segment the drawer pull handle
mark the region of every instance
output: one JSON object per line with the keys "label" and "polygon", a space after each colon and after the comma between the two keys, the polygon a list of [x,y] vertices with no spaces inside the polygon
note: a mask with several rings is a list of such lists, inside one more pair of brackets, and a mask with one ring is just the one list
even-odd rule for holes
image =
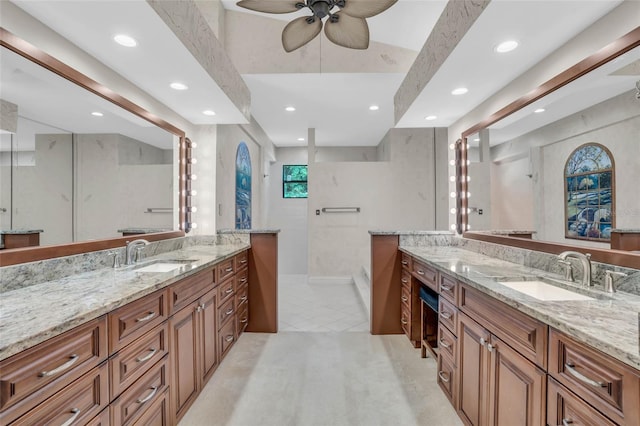
{"label": "drawer pull handle", "polygon": [[149,312],[145,317],[139,318],[136,319],[136,322],[145,322],[150,320],[156,316],[156,313],[154,312]]}
{"label": "drawer pull handle", "polygon": [[449,383],[450,379],[450,378],[445,376],[446,373],[442,372],[444,371],[439,371],[438,374],[439,378],[445,383]]}
{"label": "drawer pull handle", "polygon": [[497,346],[495,345],[493,345],[489,343],[488,345],[487,343],[487,348],[489,352],[493,352],[494,348],[497,352]]}
{"label": "drawer pull handle", "polygon": [[157,349],[153,348],[148,350],[149,352],[148,354],[142,357],[135,358],[138,363],[145,362],[152,358],[155,354],[157,351]]}
{"label": "drawer pull handle", "polygon": [[228,311],[223,314],[227,315],[231,315],[233,312],[233,308],[229,309]]}
{"label": "drawer pull handle", "polygon": [[402,265],[406,265],[404,266],[408,265],[408,261],[404,260],[401,261]]}
{"label": "drawer pull handle", "polygon": [[60,426],[70,426],[76,419],[80,414],[81,410],[77,408],[73,408],[69,411],[74,415],[70,418],[65,422]]}
{"label": "drawer pull handle", "polygon": [[568,425],[573,424],[573,421],[572,420],[564,419],[563,417],[562,421],[562,425],[565,426],[570,426]]}
{"label": "drawer pull handle", "polygon": [[424,275],[424,271],[423,270],[419,270],[416,272],[420,275]]}
{"label": "drawer pull handle", "polygon": [[230,288],[226,290],[225,289],[225,294],[229,294],[233,292],[233,288],[232,287]]}
{"label": "drawer pull handle", "polygon": [[403,302],[407,302],[408,300],[409,299],[405,296],[401,296],[401,298]]}
{"label": "drawer pull handle", "polygon": [[403,284],[407,284],[408,282],[408,280],[404,279],[401,280]]}
{"label": "drawer pull handle", "polygon": [[241,297],[240,298],[241,302],[243,302],[247,300],[248,298],[247,296],[243,296]]}
{"label": "drawer pull handle", "polygon": [[70,358],[69,361],[68,361],[56,368],[52,370],[48,371],[43,371],[38,374],[38,377],[49,377],[55,375],[68,369],[79,359],[79,355],[73,354],[68,358]]}
{"label": "drawer pull handle", "polygon": [[233,271],[233,267],[228,267],[230,268],[226,268],[225,271],[226,272],[231,272]]}
{"label": "drawer pull handle", "polygon": [[200,305],[199,304],[196,308],[196,313],[200,313],[202,310],[202,306]]}
{"label": "drawer pull handle", "polygon": [[452,291],[453,287],[441,285],[441,289],[445,291]]}
{"label": "drawer pull handle", "polygon": [[401,320],[401,322],[403,325],[407,325],[408,324],[407,319],[406,321],[403,317]]}
{"label": "drawer pull handle", "polygon": [[441,315],[444,319],[449,320],[452,318],[452,314],[450,312],[444,311],[440,313],[442,314]]}
{"label": "drawer pull handle", "polygon": [[447,343],[444,339],[440,339],[439,342],[442,347],[446,349],[452,348],[451,347],[451,345]]}
{"label": "drawer pull handle", "polygon": [[137,403],[142,404],[148,401],[154,397],[157,392],[158,388],[158,386],[154,386],[149,389],[153,390],[150,392],[150,394],[143,398],[137,400]]}
{"label": "drawer pull handle", "polygon": [[239,261],[241,262],[239,263],[243,264],[247,263],[247,260],[245,259],[243,259]]}
{"label": "drawer pull handle", "polygon": [[225,338],[226,342],[232,342],[234,340],[234,336],[233,335],[229,335]]}
{"label": "drawer pull handle", "polygon": [[247,320],[249,319],[245,318],[241,320],[240,323],[246,323],[249,321]]}
{"label": "drawer pull handle", "polygon": [[243,278],[239,281],[242,283],[246,283],[247,282],[247,278]]}
{"label": "drawer pull handle", "polygon": [[573,363],[567,362],[565,365],[566,370],[572,375],[579,380],[594,387],[605,387],[608,385],[601,382],[595,381],[585,376],[579,372],[575,369],[575,365]]}

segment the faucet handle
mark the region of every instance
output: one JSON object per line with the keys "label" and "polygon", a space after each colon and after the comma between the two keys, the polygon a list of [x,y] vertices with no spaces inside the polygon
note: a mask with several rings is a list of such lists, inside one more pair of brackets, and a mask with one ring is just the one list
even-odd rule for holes
{"label": "faucet handle", "polygon": [[143,252],[144,246],[139,246],[141,247],[136,247],[135,256],[135,261],[136,263],[141,261],[143,258]]}
{"label": "faucet handle", "polygon": [[609,270],[605,270],[605,291],[612,293],[616,292],[616,288],[615,284],[614,277],[617,277],[622,278],[628,276],[628,274],[621,272]]}
{"label": "faucet handle", "polygon": [[107,253],[107,256],[113,256],[113,262],[112,267],[115,269],[120,267],[121,266],[120,261],[120,259],[117,252],[112,251]]}
{"label": "faucet handle", "polygon": [[564,266],[565,268],[565,280],[567,281],[574,282],[573,269],[573,265],[569,261],[558,259],[558,262]]}

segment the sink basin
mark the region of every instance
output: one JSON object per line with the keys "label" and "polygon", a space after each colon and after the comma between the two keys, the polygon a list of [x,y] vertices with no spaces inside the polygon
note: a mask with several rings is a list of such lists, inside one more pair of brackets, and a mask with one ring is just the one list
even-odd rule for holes
{"label": "sink basin", "polygon": [[190,259],[188,260],[161,260],[155,261],[149,264],[144,264],[134,268],[135,272],[158,273],[169,272],[182,267],[195,261]]}
{"label": "sink basin", "polygon": [[582,301],[595,300],[594,298],[552,285],[544,281],[538,280],[514,280],[512,281],[499,281],[500,284],[539,300],[548,301]]}

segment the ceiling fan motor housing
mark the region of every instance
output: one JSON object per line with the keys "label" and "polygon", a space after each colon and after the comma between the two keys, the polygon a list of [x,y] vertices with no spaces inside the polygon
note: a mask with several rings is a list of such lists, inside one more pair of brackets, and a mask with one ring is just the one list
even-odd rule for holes
{"label": "ceiling fan motor housing", "polygon": [[330,14],[330,10],[334,7],[334,2],[330,0],[309,0],[309,6],[317,17],[321,19]]}

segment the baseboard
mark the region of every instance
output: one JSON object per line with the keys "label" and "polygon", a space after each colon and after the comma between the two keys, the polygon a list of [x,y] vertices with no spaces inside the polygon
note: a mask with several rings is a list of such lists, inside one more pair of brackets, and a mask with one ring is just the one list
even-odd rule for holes
{"label": "baseboard", "polygon": [[309,284],[341,284],[348,285],[353,284],[353,278],[350,276],[309,276],[308,281]]}

